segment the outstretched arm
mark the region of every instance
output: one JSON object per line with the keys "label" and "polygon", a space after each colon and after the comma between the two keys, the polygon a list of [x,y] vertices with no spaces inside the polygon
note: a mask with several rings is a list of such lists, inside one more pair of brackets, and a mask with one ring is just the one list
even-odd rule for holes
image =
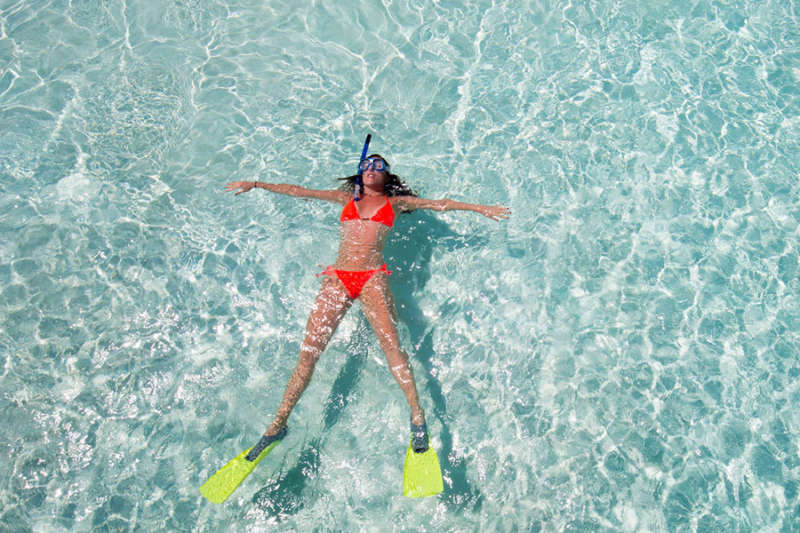
{"label": "outstretched arm", "polygon": [[477,212],[487,217],[497,221],[508,218],[511,212],[506,206],[498,205],[493,206],[460,202],[449,199],[431,200],[422,198],[407,196],[401,196],[394,199],[400,207],[410,210],[421,209],[427,209],[439,211],[461,210]]}
{"label": "outstretched arm", "polygon": [[310,189],[295,185],[289,184],[275,184],[256,181],[236,181],[226,184],[226,190],[230,192],[238,190],[235,194],[238,195],[249,191],[255,188],[264,189],[275,193],[304,198],[319,199],[344,204],[349,200],[350,196],[348,193],[338,190],[322,190]]}

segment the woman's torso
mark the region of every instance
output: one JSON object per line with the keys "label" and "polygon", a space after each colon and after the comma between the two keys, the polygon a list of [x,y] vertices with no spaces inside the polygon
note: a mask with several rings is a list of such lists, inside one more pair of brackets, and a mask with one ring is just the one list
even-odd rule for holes
{"label": "woman's torso", "polygon": [[338,255],[333,267],[343,270],[366,270],[380,267],[384,263],[383,256],[384,245],[393,223],[394,214],[390,199],[384,196],[365,196],[353,206],[349,204],[344,207],[342,218],[353,217],[341,222],[341,237]]}

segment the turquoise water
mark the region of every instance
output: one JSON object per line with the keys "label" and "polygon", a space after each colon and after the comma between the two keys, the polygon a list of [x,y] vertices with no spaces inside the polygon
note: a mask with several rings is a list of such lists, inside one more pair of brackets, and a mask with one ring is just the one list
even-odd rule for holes
{"label": "turquoise water", "polygon": [[[0,0],[0,413],[0,502],[0,531],[190,530],[535,531],[796,531],[800,521],[798,223],[800,219],[800,6],[787,1],[385,2],[178,0]],[[417,213],[402,216],[386,249],[400,316],[445,477],[445,494],[419,501],[400,496],[409,413],[357,305],[342,324],[290,422],[291,433],[224,506],[208,504],[196,489],[212,472],[257,439],[274,412],[295,359],[308,312],[320,282],[314,275],[336,255],[337,207],[256,192],[234,198],[222,189],[229,179],[256,179],[325,188],[354,170],[364,135],[370,131],[373,144],[423,196],[510,205],[514,216],[500,224],[471,213]]]}

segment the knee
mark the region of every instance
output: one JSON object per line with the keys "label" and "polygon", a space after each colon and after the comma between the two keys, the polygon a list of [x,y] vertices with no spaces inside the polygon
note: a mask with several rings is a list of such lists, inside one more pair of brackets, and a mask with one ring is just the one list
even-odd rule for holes
{"label": "knee", "polygon": [[301,347],[298,359],[298,366],[313,370],[322,353],[322,349],[317,345],[304,343]]}
{"label": "knee", "polygon": [[382,349],[388,362],[392,366],[403,364],[408,364],[409,356],[399,347],[397,343],[382,343]]}
{"label": "knee", "polygon": [[389,333],[379,333],[377,336],[378,341],[381,348],[388,358],[403,359],[407,360],[408,356],[401,349],[399,340],[396,335]]}
{"label": "knee", "polygon": [[413,371],[407,357],[406,358],[390,366],[391,373],[398,383],[405,384],[413,381]]}

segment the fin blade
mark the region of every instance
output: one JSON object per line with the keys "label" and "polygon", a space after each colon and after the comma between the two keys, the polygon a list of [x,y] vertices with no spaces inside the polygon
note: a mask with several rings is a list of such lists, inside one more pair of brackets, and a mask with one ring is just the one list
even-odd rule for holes
{"label": "fin blade", "polygon": [[277,445],[279,441],[275,441],[265,448],[255,461],[249,461],[245,458],[251,448],[246,449],[221,468],[206,481],[200,488],[201,494],[212,503],[223,503],[236,489],[252,471],[259,462]]}
{"label": "fin blade", "polygon": [[415,453],[409,443],[404,468],[403,493],[405,497],[418,498],[432,496],[443,492],[443,481],[440,466],[436,452],[432,446],[424,453]]}

